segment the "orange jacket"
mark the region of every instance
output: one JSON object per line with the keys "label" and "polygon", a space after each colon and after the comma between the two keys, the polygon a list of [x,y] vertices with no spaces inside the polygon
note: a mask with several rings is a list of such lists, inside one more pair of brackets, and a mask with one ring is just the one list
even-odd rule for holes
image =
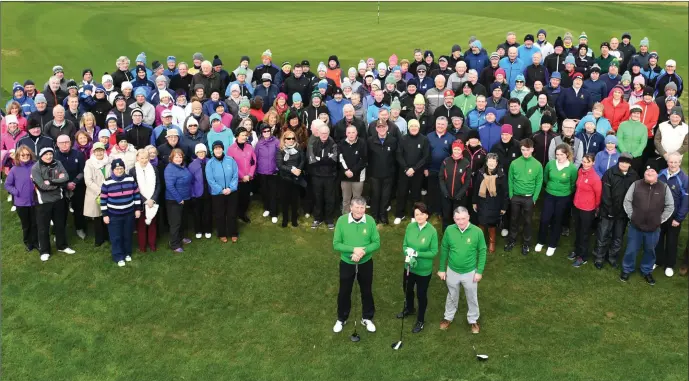
{"label": "orange jacket", "polygon": [[342,71],[340,68],[332,69],[328,68],[326,72],[326,78],[332,79],[335,83],[337,87],[341,87],[341,83]]}

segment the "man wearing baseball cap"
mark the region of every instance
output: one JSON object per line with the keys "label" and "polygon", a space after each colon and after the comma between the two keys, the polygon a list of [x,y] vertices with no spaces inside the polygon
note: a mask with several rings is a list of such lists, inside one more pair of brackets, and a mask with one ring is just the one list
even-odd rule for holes
{"label": "man wearing baseball cap", "polygon": [[[256,88],[254,90],[254,97],[260,96],[263,100],[263,106],[262,111],[265,113],[269,111],[278,95],[280,91],[278,87],[273,82],[273,76],[268,72],[263,72],[260,78],[260,82],[256,84]],[[265,66],[260,70],[265,71],[272,66]]]}
{"label": "man wearing baseball cap", "polygon": [[458,116],[464,119],[464,115],[462,111],[458,106],[454,105],[455,96],[452,90],[447,89],[443,93],[443,101],[442,105],[438,106],[435,110],[433,114],[433,124],[435,124],[435,120],[439,117],[442,116],[446,117],[449,122],[454,116]]}
{"label": "man wearing baseball cap", "polygon": [[177,136],[181,138],[183,135],[182,131],[180,127],[172,124],[172,118],[173,116],[171,111],[166,109],[161,112],[161,118],[162,124],[154,128],[150,140],[150,144],[155,146],[159,146],[165,143],[165,138],[170,130],[176,130]]}
{"label": "man wearing baseball cap", "polygon": [[658,181],[657,169],[652,166],[647,166],[644,171],[643,179],[635,181],[629,188],[625,196],[623,205],[630,222],[627,237],[627,245],[623,260],[623,266],[620,278],[621,282],[627,282],[635,268],[637,253],[643,247],[643,254],[640,266],[641,273],[649,285],[654,285],[655,281],[652,275],[653,266],[656,260],[655,248],[659,239],[661,225],[671,217],[674,211],[674,200],[670,187],[665,183]]}

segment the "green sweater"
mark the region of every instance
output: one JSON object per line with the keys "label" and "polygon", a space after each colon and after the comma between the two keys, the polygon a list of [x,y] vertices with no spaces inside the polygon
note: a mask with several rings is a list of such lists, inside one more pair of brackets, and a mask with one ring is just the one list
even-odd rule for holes
{"label": "green sweater", "polygon": [[534,203],[536,203],[542,186],[543,178],[543,169],[539,161],[532,156],[527,159],[522,156],[513,161],[509,169],[508,183],[509,197],[511,198],[515,195],[532,195]]}
{"label": "green sweater", "polygon": [[569,196],[573,194],[575,190],[576,181],[578,175],[578,171],[575,165],[571,163],[566,167],[561,170],[558,170],[557,165],[557,160],[553,159],[546,164],[543,175],[543,180],[546,185],[546,192],[553,196]]}
{"label": "green sweater", "polygon": [[627,120],[627,121],[621,123],[617,131],[618,149],[621,153],[630,153],[635,158],[640,157],[645,149],[648,142],[648,129],[642,122],[638,121]]}
{"label": "green sweater", "polygon": [[438,253],[438,238],[436,229],[431,224],[427,222],[423,228],[419,229],[418,223],[414,221],[407,226],[403,243],[403,249],[402,253],[406,258],[406,249],[410,247],[417,252],[417,263],[415,267],[410,269],[410,272],[420,276],[429,276],[432,272],[433,260]]}
{"label": "green sweater", "polygon": [[472,94],[466,96],[462,93],[454,98],[454,105],[461,109],[464,115],[468,115],[469,111],[473,110],[476,106],[476,96]]}
{"label": "green sweater", "polygon": [[340,252],[341,260],[349,264],[357,264],[351,260],[351,256],[355,247],[363,247],[365,251],[365,255],[360,259],[359,264],[363,264],[371,259],[372,253],[380,248],[380,236],[373,218],[368,215],[364,215],[365,222],[349,222],[350,214],[346,214],[339,217],[336,226],[333,239],[333,249]]}
{"label": "green sweater", "polygon": [[449,257],[449,267],[455,272],[462,274],[468,273],[474,270],[479,274],[482,274],[485,266],[487,249],[484,236],[482,230],[474,225],[470,223],[463,233],[455,223],[446,229],[442,240],[440,261],[439,268],[439,272],[446,272],[448,265],[448,255]]}

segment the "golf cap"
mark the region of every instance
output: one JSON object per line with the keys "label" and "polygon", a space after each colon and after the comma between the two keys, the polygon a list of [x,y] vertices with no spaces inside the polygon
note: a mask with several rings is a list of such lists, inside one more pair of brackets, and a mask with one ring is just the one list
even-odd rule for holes
{"label": "golf cap", "polygon": [[175,136],[179,137],[179,135],[178,131],[174,128],[171,128],[167,130],[166,138],[167,137]]}
{"label": "golf cap", "polygon": [[173,116],[171,111],[169,110],[165,110],[161,113],[161,117],[165,118],[166,117],[171,117]]}
{"label": "golf cap", "polygon": [[630,106],[630,113],[639,112],[639,113],[643,112],[643,110],[641,106],[636,104]]}

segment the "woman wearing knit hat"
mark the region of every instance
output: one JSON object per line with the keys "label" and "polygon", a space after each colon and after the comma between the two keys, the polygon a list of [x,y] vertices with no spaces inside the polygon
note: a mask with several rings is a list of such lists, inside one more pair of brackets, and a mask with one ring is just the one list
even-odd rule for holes
{"label": "woman wearing knit hat", "polygon": [[603,116],[609,120],[614,131],[617,132],[618,128],[621,123],[629,118],[629,104],[624,99],[624,90],[622,86],[618,85],[611,89],[609,96],[601,102],[604,108]]}
{"label": "woman wearing knit hat", "polygon": [[208,160],[207,155],[208,149],[204,143],[199,143],[194,146],[194,151],[196,158],[189,164],[188,168],[192,175],[191,188],[191,195],[190,206],[193,211],[193,216],[195,235],[196,239],[201,239],[205,234],[205,238],[210,239],[212,228],[212,205],[210,192],[205,173]]}
{"label": "woman wearing knit hat", "polygon": [[232,157],[237,162],[239,181],[237,207],[237,217],[246,223],[250,223],[250,219],[247,213],[251,199],[250,195],[252,184],[251,182],[254,178],[256,167],[256,156],[252,145],[248,141],[249,132],[243,127],[239,127],[235,132],[235,141],[227,150],[227,155]]}
{"label": "woman wearing knit hat", "polygon": [[91,157],[86,161],[84,169],[84,182],[86,187],[85,194],[83,211],[84,217],[94,218],[94,224],[95,246],[99,248],[108,238],[108,231],[102,219],[102,215],[99,201],[101,192],[101,187],[107,178],[110,177],[110,160],[106,153],[106,149],[103,143],[97,141],[93,146]]}
{"label": "woman wearing knit hat", "polygon": [[111,163],[111,176],[103,183],[100,198],[100,203],[104,222],[108,227],[111,245],[111,253],[113,261],[120,267],[124,267],[126,263],[132,261],[132,241],[135,225],[135,219],[141,218],[141,200],[138,186],[133,176],[127,175],[124,162],[120,159],[114,159]]}
{"label": "woman wearing knit hat", "polygon": [[122,160],[125,166],[125,171],[129,172],[130,169],[134,167],[136,160],[137,151],[133,144],[128,143],[126,135],[122,132],[118,132],[115,136],[116,144],[114,144],[112,149],[110,153],[110,161],[117,159]]}
{"label": "woman wearing knit hat", "polygon": [[539,122],[540,128],[532,137],[533,143],[533,157],[537,159],[544,168],[549,160],[549,148],[552,141],[557,134],[552,130],[556,120],[550,112],[544,112]]}
{"label": "woman wearing knit hat", "polygon": [[129,174],[137,184],[139,190],[142,206],[142,216],[136,221],[137,225],[138,248],[141,253],[146,252],[148,246],[154,253],[157,249],[156,245],[157,237],[157,214],[159,207],[158,202],[161,191],[161,179],[160,174],[155,164],[150,162],[149,153],[145,148],[137,151],[137,161],[134,167],[129,170]]}
{"label": "woman wearing knit hat", "polygon": [[233,243],[237,242],[238,237],[237,224],[237,212],[238,167],[234,159],[228,155],[225,155],[225,147],[222,141],[213,141],[211,145],[212,156],[207,163],[205,169],[205,174],[212,200],[212,209],[218,236],[221,242],[226,243],[230,235]]}
{"label": "woman wearing knit hat", "polygon": [[54,228],[57,250],[67,254],[76,253],[68,246],[64,221],[66,217],[66,204],[63,199],[64,195],[62,187],[68,182],[69,176],[61,163],[54,159],[54,150],[49,147],[40,149],[38,162],[34,164],[31,170],[31,177],[34,182],[38,205],[36,211],[38,242],[42,261],[46,261],[51,257],[50,236],[51,221],[55,221]]}
{"label": "woman wearing knit hat", "polygon": [[13,210],[16,210],[21,223],[23,234],[23,242],[28,253],[35,249],[39,250],[36,215],[37,209],[37,202],[34,196],[34,185],[31,178],[32,167],[36,161],[36,157],[31,150],[24,146],[19,146],[13,153],[13,160],[15,164],[9,172],[6,179],[4,186],[8,193],[12,196],[13,202]]}
{"label": "woman wearing knit hat", "polygon": [[170,246],[173,251],[177,253],[185,252],[182,245],[192,243],[191,239],[184,238],[187,218],[191,210],[189,206],[191,197],[192,174],[184,164],[184,154],[181,148],[174,148],[170,154],[169,163],[164,170],[166,207],[167,211],[167,215],[170,231]]}
{"label": "woman wearing knit hat", "polygon": [[[597,153],[595,157],[595,162],[594,169],[601,178],[602,178],[606,171],[612,167],[616,166],[620,157],[620,154],[617,149],[617,145],[618,141],[616,135],[606,135],[604,142],[604,149]],[[586,123],[593,123],[593,122],[590,121]]]}
{"label": "woman wearing knit hat", "polygon": [[112,105],[107,98],[105,93],[105,89],[100,85],[96,87],[93,99],[94,99],[95,103],[90,110],[96,118],[96,125],[101,126],[106,126],[106,118],[112,109]]}
{"label": "woman wearing knit hat", "polygon": [[471,181],[471,165],[468,159],[463,157],[464,143],[460,140],[455,140],[452,144],[452,154],[443,161],[440,167],[439,176],[440,191],[442,196],[442,205],[443,231],[452,224],[454,211],[458,206],[466,206],[467,197],[466,197]]}
{"label": "woman wearing knit hat", "polygon": [[484,232],[484,236],[488,238],[488,252],[491,253],[495,252],[497,231],[498,226],[508,210],[509,202],[507,184],[507,175],[502,165],[500,165],[498,154],[488,152],[484,166],[473,175],[472,208],[477,215],[478,224]]}
{"label": "woman wearing knit hat", "polygon": [[645,86],[645,78],[640,75],[633,78],[632,83],[632,87],[629,98],[628,100],[629,104],[637,104],[643,100],[643,94]]}

